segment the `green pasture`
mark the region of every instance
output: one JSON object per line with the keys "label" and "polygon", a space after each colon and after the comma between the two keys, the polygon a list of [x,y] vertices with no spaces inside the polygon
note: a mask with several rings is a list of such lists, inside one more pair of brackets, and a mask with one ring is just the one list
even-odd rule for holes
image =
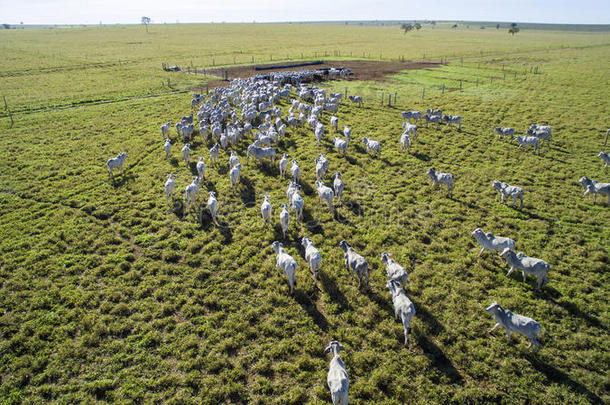
{"label": "green pasture", "polygon": [[[347,349],[341,353],[350,377],[350,404],[452,403],[508,403],[581,404],[610,402],[610,308],[609,301],[610,209],[605,198],[582,197],[581,175],[608,183],[608,171],[598,157],[608,123],[610,40],[608,34],[524,30],[514,37],[501,30],[429,28],[405,37],[397,28],[320,25],[151,25],[149,35],[139,26],[51,30],[0,31],[0,88],[13,108],[31,109],[95,99],[124,101],[15,115],[12,129],[7,116],[1,116],[0,241],[0,403],[246,403],[273,404],[331,403],[326,377],[330,358],[321,353],[331,339],[338,339]],[[309,128],[291,129],[277,147],[301,162],[305,208],[304,223],[291,223],[285,246],[299,264],[295,294],[290,297],[285,277],[277,271],[271,243],[280,239],[279,213],[287,185],[274,165],[246,162],[246,140],[236,148],[242,162],[242,182],[232,191],[228,174],[228,153],[221,152],[219,166],[209,166],[209,141],[202,144],[195,134],[193,159],[204,156],[207,168],[195,212],[182,217],[164,200],[163,185],[169,172],[176,175],[178,201],[196,169],[185,166],[174,129],[172,159],[166,161],[159,126],[189,113],[191,94],[170,92],[160,84],[169,76],[177,91],[205,85],[207,77],[160,71],[160,62],[206,66],[230,63],[239,49],[245,58],[275,56],[341,50],[341,57],[368,49],[389,58],[411,55],[454,59],[436,69],[402,72],[381,82],[334,81],[322,85],[330,90],[364,95],[365,108],[342,104],[338,114],[340,126],[349,124],[354,134],[346,157],[337,155],[329,132],[319,148]],[[470,234],[477,227],[516,240],[518,250],[551,263],[548,288],[536,292],[533,277],[524,283],[519,273],[507,278],[505,261],[486,253],[478,259],[479,246]],[[395,320],[380,255],[386,250],[410,272],[407,293],[417,308],[408,348],[402,346],[402,325]],[[485,309],[494,299],[507,308],[537,320],[542,325],[541,348],[535,355],[520,334],[508,345],[504,331],[485,332],[495,324]],[[463,129],[420,125],[412,152],[400,152],[401,111],[437,108],[463,117]],[[335,219],[315,193],[315,157],[322,152],[330,159],[330,174],[340,170],[347,189]],[[537,155],[493,134],[493,126],[513,126],[520,135],[533,122],[553,125],[553,142]],[[371,287],[358,289],[346,270],[338,243],[344,238],[370,262]],[[491,183],[495,178],[525,188],[524,210],[502,204]],[[303,259],[299,240],[310,236],[322,254],[321,275],[315,283]],[[201,226],[197,218],[210,190],[218,191],[220,226]],[[424,172],[430,167],[456,175],[453,200],[431,185]],[[126,172],[110,181],[104,162],[127,150]],[[264,229],[259,209],[264,194],[270,195],[275,224]],[[363,135],[383,142],[381,158],[367,157],[361,139]],[[397,106],[380,105],[381,94],[397,93]],[[462,91],[442,91],[442,86],[457,88],[462,79]]]}
{"label": "green pasture", "polygon": [[386,27],[314,24],[183,24],[179,25],[151,25],[148,34],[143,26],[107,26],[101,27],[13,30],[0,30],[0,88],[13,111],[65,105],[74,102],[122,98],[167,92],[168,78],[173,89],[185,90],[206,82],[210,78],[163,72],[161,63],[176,64],[182,67],[205,68],[237,64],[266,63],[283,60],[359,58],[390,60],[431,60],[547,50],[574,47],[598,47],[610,44],[610,33],[525,30],[512,37],[505,30],[465,28],[452,29],[446,24],[439,24],[436,28],[426,25],[419,31],[405,35],[397,26]]}

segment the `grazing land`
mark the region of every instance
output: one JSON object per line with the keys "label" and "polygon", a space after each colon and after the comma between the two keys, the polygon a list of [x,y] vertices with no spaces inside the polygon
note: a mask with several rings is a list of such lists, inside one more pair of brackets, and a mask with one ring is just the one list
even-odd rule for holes
{"label": "grazing land", "polygon": [[[596,155],[603,150],[603,135],[609,126],[610,33],[523,30],[513,37],[504,30],[428,27],[406,36],[396,27],[276,24],[215,24],[211,25],[151,25],[149,35],[139,26],[72,29],[0,31],[0,87],[13,113],[14,126],[6,114],[1,116],[0,246],[0,403],[94,402],[149,403],[330,403],[326,377],[330,358],[321,353],[333,338],[345,346],[342,356],[350,377],[350,403],[610,403],[610,278],[610,208],[602,195],[595,205],[577,181],[582,175],[607,183],[610,173]],[[277,271],[271,243],[282,238],[278,217],[288,181],[279,179],[277,167],[246,161],[246,140],[236,148],[243,164],[241,182],[233,192],[229,179],[228,154],[221,151],[219,166],[209,166],[209,143],[193,142],[193,157],[205,156],[207,168],[198,202],[204,207],[208,190],[218,192],[220,226],[201,226],[196,212],[182,219],[164,199],[163,186],[169,172],[175,174],[179,201],[196,171],[179,159],[181,143],[172,127],[173,158],[166,161],[159,126],[189,114],[192,89],[200,89],[218,76],[161,71],[161,62],[209,69],[226,65],[289,60],[348,60],[361,58],[370,59],[449,60],[448,64],[393,73],[382,80],[331,81],[320,85],[329,90],[364,96],[364,109],[344,102],[336,116],[354,131],[346,158],[336,154],[329,132],[317,147],[311,128],[290,129],[276,147],[299,160],[303,172],[304,224],[291,223],[285,248],[298,262],[296,293],[290,297],[285,277]],[[551,263],[548,287],[536,292],[533,277],[524,283],[519,273],[508,277],[505,261],[485,253],[478,259],[479,246],[470,234],[476,227],[516,240],[518,250]],[[407,349],[403,346],[402,324],[395,320],[380,255],[386,250],[410,272],[406,290],[416,309]],[[494,300],[515,312],[534,318],[542,325],[541,348],[535,355],[521,335],[508,344],[504,332],[485,333],[495,322],[484,309]],[[411,153],[400,152],[401,111],[435,108],[463,117],[462,132],[444,125],[420,126]],[[322,151],[330,161],[329,174],[340,170],[347,189],[334,219],[315,192],[315,158]],[[495,135],[493,126],[511,126],[521,135],[532,122],[553,126],[552,147],[544,146],[539,156]],[[346,271],[339,242],[344,239],[369,260],[370,288],[359,290]],[[491,184],[495,178],[525,188],[524,209],[501,204]],[[319,280],[315,283],[303,259],[300,238],[308,235],[323,255]],[[425,172],[430,167],[456,175],[453,198],[431,186]],[[128,151],[124,174],[109,180],[105,161],[123,151]],[[274,227],[264,229],[259,206],[267,193],[273,205]],[[364,136],[383,142],[381,158],[368,157],[360,140]],[[397,105],[380,105],[381,94],[397,93]]]}

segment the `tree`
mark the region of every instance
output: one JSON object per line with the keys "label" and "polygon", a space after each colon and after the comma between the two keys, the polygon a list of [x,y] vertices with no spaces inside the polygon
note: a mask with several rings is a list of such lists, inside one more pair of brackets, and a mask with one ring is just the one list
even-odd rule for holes
{"label": "tree", "polygon": [[148,17],[144,16],[141,19],[141,23],[146,26],[146,31],[148,34],[148,24],[152,23],[151,22],[151,19]]}
{"label": "tree", "polygon": [[518,33],[521,30],[517,27],[512,27],[507,31],[514,36],[514,34]]}
{"label": "tree", "polygon": [[500,26],[499,22],[496,26],[496,30],[497,28],[499,31]]}
{"label": "tree", "polygon": [[414,26],[412,24],[408,24],[404,23],[402,24],[401,25],[401,29],[405,31],[404,32],[405,34],[410,31],[413,30]]}
{"label": "tree", "polygon": [[3,24],[2,24],[5,30],[6,29],[10,29],[10,25],[5,23]]}
{"label": "tree", "polygon": [[517,23],[511,23],[511,27],[514,28],[516,28],[517,27]]}
{"label": "tree", "polygon": [[420,30],[422,27],[423,26],[419,23],[415,23],[414,27],[415,27],[416,30]]}

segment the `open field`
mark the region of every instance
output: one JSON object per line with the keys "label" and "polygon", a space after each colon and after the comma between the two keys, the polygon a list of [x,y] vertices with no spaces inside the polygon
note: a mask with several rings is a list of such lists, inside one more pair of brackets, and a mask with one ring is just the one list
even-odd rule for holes
{"label": "open field", "polygon": [[153,25],[148,35],[143,26],[95,27],[76,29],[33,30],[0,30],[0,53],[4,56],[0,61],[0,86],[12,110],[23,110],[93,100],[138,96],[169,91],[161,83],[171,77],[172,88],[187,89],[202,81],[187,75],[171,75],[159,69],[162,62],[183,66],[206,67],[234,64],[247,64],[277,60],[316,59],[338,55],[344,58],[363,58],[393,60],[403,57],[407,60],[416,60],[503,54],[524,51],[534,51],[573,47],[597,47],[610,44],[610,33],[546,31],[532,31],[524,30],[514,37],[507,34],[505,30],[481,30],[477,28],[453,30],[441,24],[433,29],[426,26],[420,31],[404,35],[398,27],[372,27],[308,24],[208,24],[204,25]]}
{"label": "open field", "polygon": [[[407,38],[395,28],[317,25],[217,25],[153,26],[148,36],[141,27],[0,31],[0,85],[14,110],[63,105],[84,100],[158,95],[154,97],[27,114],[16,113],[12,130],[6,117],[1,118],[0,246],[0,403],[97,402],[144,403],[331,403],[326,380],[329,359],[321,353],[331,339],[338,339],[347,349],[342,354],[350,376],[350,403],[610,403],[610,302],[610,209],[602,195],[595,206],[576,180],[584,175],[607,183],[609,174],[598,157],[609,116],[610,38],[608,34],[523,31],[513,38],[504,31],[427,29]],[[218,191],[220,227],[201,228],[194,214],[181,220],[164,201],[163,184],[168,173],[175,173],[179,200],[194,173],[180,158],[180,142],[175,143],[170,162],[164,158],[159,126],[189,113],[190,93],[168,94],[160,83],[171,75],[160,70],[161,61],[205,67],[231,63],[241,36],[255,30],[254,40],[243,46],[244,60],[274,56],[341,50],[341,56],[367,50],[391,58],[410,55],[457,59],[439,68],[401,72],[382,82],[339,81],[323,84],[331,90],[364,95],[365,109],[343,104],[339,111],[340,125],[351,125],[354,134],[347,158],[338,156],[327,136],[319,149],[309,128],[290,131],[278,147],[300,160],[304,174],[305,224],[291,226],[286,248],[299,263],[295,295],[289,296],[285,277],[277,273],[271,243],[282,238],[278,218],[288,182],[280,180],[276,169],[245,162],[246,141],[236,149],[243,163],[242,183],[232,192],[228,176],[228,155],[221,151],[220,166],[209,167],[209,144],[194,143],[193,157],[204,156],[208,167],[199,202],[205,202],[207,189]],[[550,262],[549,286],[538,293],[531,278],[524,284],[520,274],[507,277],[505,262],[486,253],[478,259],[479,246],[470,234],[477,227],[516,240],[518,250]],[[417,308],[408,349],[402,346],[402,325],[394,320],[380,253],[387,251],[410,272],[407,293]],[[515,312],[532,317],[542,324],[541,350],[534,355],[521,334],[508,345],[504,332],[485,333],[495,322],[484,309],[494,300]],[[463,132],[444,126],[420,127],[412,153],[400,153],[401,111],[431,107],[464,117]],[[341,170],[347,189],[335,220],[315,195],[314,158],[322,151],[330,160],[329,174]],[[513,126],[521,134],[531,122],[552,124],[554,141],[538,156],[492,134],[493,126]],[[371,288],[359,290],[347,275],[338,243],[344,238],[367,258],[371,269]],[[525,188],[525,206],[521,211],[500,203],[491,180],[496,178]],[[323,255],[320,279],[315,283],[306,267],[298,240],[309,235]],[[424,172],[430,167],[456,175],[454,199],[432,187]],[[107,177],[105,160],[127,150],[126,172],[113,183]],[[187,90],[217,78],[179,73],[170,76],[176,90]],[[271,197],[275,227],[264,230],[259,209],[264,193]],[[360,140],[364,135],[384,142],[381,159],[367,157]],[[379,106],[380,93],[398,92],[398,107]],[[442,86],[455,88],[462,79],[463,91],[441,92]],[[481,54],[502,56],[457,60]],[[529,66],[539,66],[541,74],[530,74]]]}

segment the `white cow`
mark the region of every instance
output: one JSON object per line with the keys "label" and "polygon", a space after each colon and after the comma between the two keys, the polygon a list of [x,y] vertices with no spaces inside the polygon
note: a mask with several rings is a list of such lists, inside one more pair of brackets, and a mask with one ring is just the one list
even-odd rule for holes
{"label": "white cow", "polygon": [[185,190],[185,198],[187,205],[187,211],[190,211],[191,207],[194,203],[195,201],[196,195],[199,191],[199,177],[194,177],[192,183],[187,186]]}
{"label": "white cow", "polygon": [[330,363],[327,379],[327,383],[330,389],[333,405],[348,405],[349,378],[344,364],[339,354],[339,350],[343,350],[344,347],[336,341],[331,341],[328,347],[324,351],[324,355],[332,351],[333,357]]}
{"label": "white cow", "polygon": [[516,314],[503,308],[495,301],[485,309],[492,314],[497,322],[493,328],[488,331],[490,333],[501,326],[505,328],[509,343],[510,341],[512,331],[526,335],[530,341],[529,349],[533,344],[535,347],[535,352],[537,352],[539,348],[539,342],[537,341],[537,337],[541,332],[541,328],[540,324],[531,318]]}
{"label": "white cow", "polygon": [[296,283],[296,273],[298,265],[295,259],[287,253],[280,242],[274,240],[272,247],[275,251],[277,255],[276,258],[276,267],[281,268],[284,272],[288,279],[290,291],[291,296],[293,293],[294,287]]}
{"label": "white cow", "polygon": [[182,149],[182,154],[186,165],[188,166],[191,155],[190,143],[186,143]]}
{"label": "white cow", "polygon": [[269,200],[269,195],[265,195],[263,196],[264,200],[261,206],[261,212],[262,216],[265,226],[269,224],[271,220],[272,206]]}
{"label": "white cow", "polygon": [[433,182],[433,186],[438,183],[441,190],[444,183],[447,187],[449,196],[452,197],[454,178],[453,174],[449,173],[444,173],[438,172],[432,168],[427,170],[427,174]]}
{"label": "white cow", "polygon": [[166,155],[166,159],[169,159],[171,156],[171,148],[172,146],[171,141],[170,139],[166,139],[163,147]]}
{"label": "white cow", "polygon": [[167,180],[165,184],[165,191],[166,199],[169,203],[169,198],[173,198],[173,194],[175,190],[174,174],[169,174]]}
{"label": "white cow", "polygon": [[521,210],[523,207],[523,193],[524,193],[522,188],[517,186],[511,186],[505,182],[501,182],[497,180],[492,181],[492,185],[501,195],[501,203],[504,203],[505,196],[511,196],[513,205],[519,198],[521,203],[520,208]]}
{"label": "white cow", "polygon": [[314,279],[317,280],[318,274],[320,268],[321,260],[321,255],[319,251],[315,247],[312,241],[306,237],[301,238],[301,243],[305,251],[305,259],[310,266]]}
{"label": "white cow", "polygon": [[120,171],[120,174],[122,174],[123,166],[127,156],[127,152],[121,152],[117,157],[108,159],[107,162],[107,166],[110,178],[111,177],[113,176],[113,169],[117,168],[118,167]]}
{"label": "white cow", "polygon": [[204,162],[204,158],[202,157],[200,157],[198,162],[197,163],[196,168],[198,173],[198,177],[199,177],[201,181],[205,176],[205,171],[206,167]]}

